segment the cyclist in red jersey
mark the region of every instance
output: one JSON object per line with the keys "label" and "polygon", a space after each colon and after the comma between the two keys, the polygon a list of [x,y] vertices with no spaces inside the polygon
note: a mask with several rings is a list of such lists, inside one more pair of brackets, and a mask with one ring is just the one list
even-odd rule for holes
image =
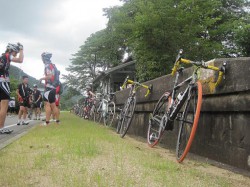
{"label": "cyclist in red jersey", "polygon": [[50,121],[50,118],[51,114],[54,114],[56,119],[56,123],[58,124],[60,123],[59,116],[57,108],[55,104],[56,88],[56,87],[54,84],[55,75],[55,71],[54,67],[51,62],[52,53],[45,52],[41,54],[42,60],[45,66],[45,77],[41,78],[40,81],[46,80],[45,81],[45,87],[44,100],[46,116],[46,121],[44,124],[44,125],[48,125]]}

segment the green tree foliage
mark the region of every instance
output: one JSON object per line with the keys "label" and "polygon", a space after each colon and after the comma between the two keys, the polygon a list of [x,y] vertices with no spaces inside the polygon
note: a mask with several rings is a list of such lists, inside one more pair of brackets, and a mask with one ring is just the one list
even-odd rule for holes
{"label": "green tree foliage", "polygon": [[66,84],[79,91],[86,87],[88,85],[92,83],[92,82],[100,72],[106,70],[115,64],[117,64],[122,58],[122,53],[119,49],[108,30],[109,29],[104,29],[93,34],[87,39],[85,43],[81,46],[79,51],[75,54],[73,54],[73,58],[71,60],[71,65],[66,69],[71,73],[68,75],[63,75],[63,77],[66,81]]}
{"label": "green tree foliage", "polygon": [[[104,9],[104,14],[109,20],[106,29],[91,35],[72,60],[72,64],[68,70],[76,73],[78,80],[76,81],[73,75],[75,83],[83,79],[85,83],[95,78],[98,74],[98,70],[104,70],[112,66],[117,65],[125,53],[129,53],[136,62],[137,77],[141,81],[152,79],[163,75],[170,72],[172,67],[172,63],[178,50],[182,48],[185,52],[187,58],[194,60],[209,60],[213,58],[249,55],[249,27],[249,0],[149,0],[123,0],[124,4],[119,7],[115,7]],[[97,54],[95,61],[92,54]],[[72,70],[78,69],[78,73]],[[90,64],[95,68],[91,69]]]}
{"label": "green tree foliage", "polygon": [[12,97],[17,98],[16,91],[18,87],[19,83],[20,84],[18,80],[14,78],[11,78],[10,81],[11,82],[10,87],[11,93],[10,97]]}

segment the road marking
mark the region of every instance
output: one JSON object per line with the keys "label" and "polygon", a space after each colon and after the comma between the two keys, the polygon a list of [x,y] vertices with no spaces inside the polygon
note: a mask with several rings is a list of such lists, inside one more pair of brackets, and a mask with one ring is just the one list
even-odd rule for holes
{"label": "road marking", "polygon": [[[10,127],[17,126],[17,123],[14,124],[6,126],[4,127]],[[26,121],[29,123],[35,120],[28,120],[30,121]]]}

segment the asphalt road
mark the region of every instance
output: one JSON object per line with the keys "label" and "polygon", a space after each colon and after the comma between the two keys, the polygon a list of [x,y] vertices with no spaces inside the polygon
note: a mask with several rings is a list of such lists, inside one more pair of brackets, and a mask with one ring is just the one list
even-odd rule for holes
{"label": "asphalt road", "polygon": [[16,140],[27,133],[29,129],[30,129],[36,125],[43,123],[41,120],[31,120],[27,121],[30,123],[27,125],[21,125],[17,126],[17,122],[18,118],[17,116],[7,116],[6,119],[5,123],[5,127],[9,128],[10,129],[15,130],[10,134],[0,134],[0,149],[4,148],[5,147],[9,144]]}

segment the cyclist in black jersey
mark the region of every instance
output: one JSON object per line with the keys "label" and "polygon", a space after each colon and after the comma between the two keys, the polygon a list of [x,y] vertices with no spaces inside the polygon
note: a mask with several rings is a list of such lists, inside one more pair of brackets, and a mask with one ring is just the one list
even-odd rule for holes
{"label": "cyclist in black jersey", "polygon": [[13,130],[7,129],[9,128],[4,128],[4,124],[6,117],[8,108],[8,104],[10,97],[10,87],[9,72],[10,64],[11,62],[22,63],[23,61],[23,45],[19,43],[15,44],[8,44],[5,53],[2,54],[0,58],[0,134],[10,134]]}
{"label": "cyclist in black jersey", "polygon": [[[30,108],[30,97],[32,93],[32,90],[29,88],[28,83],[28,76],[23,76],[22,79],[23,80],[21,84],[19,84],[17,91],[18,99],[20,107],[18,115],[18,121],[17,125],[23,124],[21,125],[26,125],[30,124],[26,121],[27,111],[28,113],[28,108]],[[21,119],[22,117],[23,115],[23,120]]]}

